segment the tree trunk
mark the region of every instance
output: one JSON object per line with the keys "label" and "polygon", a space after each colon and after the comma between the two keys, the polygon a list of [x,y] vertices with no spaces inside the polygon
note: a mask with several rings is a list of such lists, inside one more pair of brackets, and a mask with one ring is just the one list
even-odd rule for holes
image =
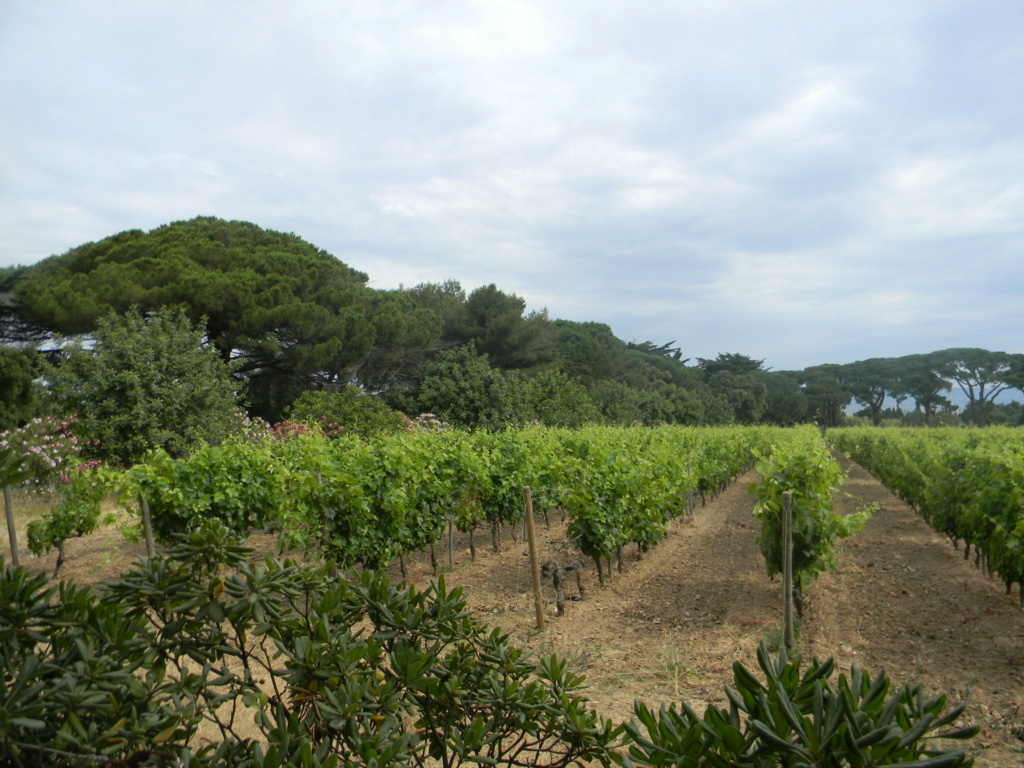
{"label": "tree trunk", "polygon": [[64,546],[64,541],[57,544],[58,553],[58,557],[55,565],[55,569],[53,574],[53,578],[57,578],[60,569],[66,561],[66,556]]}
{"label": "tree trunk", "polygon": [[581,576],[583,565],[581,560],[563,567],[555,561],[547,561],[542,565],[541,573],[546,576],[551,575],[556,595],[555,601],[557,616],[563,616],[567,600],[565,589],[567,575],[571,572],[575,572],[577,585],[580,599],[582,599],[583,591]]}
{"label": "tree trunk", "polygon": [[556,565],[552,570],[553,583],[556,594],[556,616],[563,616],[565,612],[566,594],[565,596],[564,584],[565,570]]}

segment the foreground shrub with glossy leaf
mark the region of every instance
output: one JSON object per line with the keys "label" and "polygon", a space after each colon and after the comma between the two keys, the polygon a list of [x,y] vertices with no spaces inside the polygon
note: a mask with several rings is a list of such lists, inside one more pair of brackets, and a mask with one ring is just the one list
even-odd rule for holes
{"label": "foreground shrub with glossy leaf", "polygon": [[740,663],[734,663],[735,687],[726,686],[729,710],[710,705],[703,718],[684,702],[680,708],[663,705],[658,713],[638,702],[635,707],[638,720],[624,726],[631,746],[627,755],[618,756],[619,763],[630,768],[636,764],[647,766],[699,768],[765,768],[777,766],[806,766],[810,768],[866,768],[895,765],[919,768],[951,768],[974,764],[962,750],[944,748],[936,741],[968,739],[976,734],[979,727],[950,728],[964,712],[963,703],[945,713],[946,697],[927,698],[920,686],[907,685],[892,692],[891,680],[882,673],[873,677],[856,667],[833,682],[834,661],[814,662],[801,672],[799,659],[789,660],[784,649],[778,658],[772,658],[764,642],[758,649],[758,661],[765,678],[763,683]]}
{"label": "foreground shrub with glossy leaf", "polygon": [[579,690],[582,680],[556,658],[531,663],[497,631],[489,631],[469,616],[459,589],[448,591],[442,581],[424,591],[394,586],[385,577],[366,571],[356,581],[330,576],[330,570],[271,560],[258,567],[247,562],[249,551],[234,543],[223,526],[214,524],[192,533],[166,555],[142,562],[97,593],[65,584],[55,586],[18,568],[6,568],[0,584],[0,665],[5,679],[0,699],[0,760],[6,765],[78,766],[108,764],[218,766],[462,765],[565,766],[582,760],[608,764],[616,729],[587,708]]}

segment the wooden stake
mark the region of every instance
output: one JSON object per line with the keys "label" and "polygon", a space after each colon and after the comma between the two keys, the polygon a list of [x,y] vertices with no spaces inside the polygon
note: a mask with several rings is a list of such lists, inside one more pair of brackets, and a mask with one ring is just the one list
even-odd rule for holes
{"label": "wooden stake", "polygon": [[532,495],[530,487],[526,486],[523,490],[525,513],[532,581],[535,599],[536,619],[536,627],[539,631],[544,629],[545,622],[542,591],[541,593],[540,568],[537,553],[537,548],[534,527],[532,504]]}
{"label": "wooden stake", "polygon": [[[692,487],[687,493],[687,515],[692,516],[695,511],[695,499]],[[688,459],[686,471],[688,479],[692,477],[692,472],[691,463]]]}
{"label": "wooden stake", "polygon": [[449,572],[453,571],[454,543],[454,529],[453,520],[449,519],[448,524],[448,562]]}
{"label": "wooden stake", "polygon": [[147,552],[147,556],[151,558],[155,556],[156,552],[155,547],[155,542],[153,534],[150,511],[148,501],[144,496],[140,496],[140,507]]}
{"label": "wooden stake", "polygon": [[6,518],[9,536],[11,552],[11,558],[10,565],[16,567],[20,566],[17,537],[15,523],[12,494],[9,486],[4,486],[3,491]]}
{"label": "wooden stake", "polygon": [[792,535],[792,492],[786,491],[782,493],[783,531],[783,626],[786,649],[792,649],[794,642],[793,602]]}

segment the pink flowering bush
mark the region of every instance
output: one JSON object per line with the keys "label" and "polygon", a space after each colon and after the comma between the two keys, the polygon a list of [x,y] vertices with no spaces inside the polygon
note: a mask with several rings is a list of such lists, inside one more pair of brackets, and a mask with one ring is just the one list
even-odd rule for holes
{"label": "pink flowering bush", "polygon": [[329,422],[325,416],[318,422],[308,423],[300,421],[287,420],[273,424],[269,437],[279,440],[291,440],[303,435],[320,434],[330,438],[339,436],[343,431],[343,427],[333,422]]}
{"label": "pink flowering bush", "polygon": [[409,420],[408,431],[427,432],[443,432],[451,429],[451,425],[447,422],[440,419],[434,414],[430,413],[424,413],[413,420]]}
{"label": "pink flowering bush", "polygon": [[248,441],[257,442],[267,439],[273,436],[273,427],[266,421],[258,417],[251,417],[244,411],[239,411],[236,416],[239,434]]}
{"label": "pink flowering bush", "polygon": [[259,442],[267,440],[284,441],[292,440],[304,435],[308,436],[316,434],[321,434],[328,437],[335,437],[343,433],[343,427],[323,417],[318,421],[286,420],[271,424],[258,417],[250,417],[244,411],[237,414],[237,421],[239,425],[237,435],[243,440],[249,442]]}
{"label": "pink flowering bush", "polygon": [[26,458],[26,468],[33,473],[29,482],[41,490],[49,489],[61,483],[69,482],[71,474],[101,465],[100,461],[91,458],[90,451],[98,445],[99,441],[81,441],[75,434],[76,416],[64,418],[48,416],[34,419],[21,428],[0,433],[0,447],[12,447]]}

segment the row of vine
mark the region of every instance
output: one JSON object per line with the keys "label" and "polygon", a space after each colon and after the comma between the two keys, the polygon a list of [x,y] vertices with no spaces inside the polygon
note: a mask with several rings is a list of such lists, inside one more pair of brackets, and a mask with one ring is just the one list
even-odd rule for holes
{"label": "row of vine", "polygon": [[857,428],[830,431],[830,438],[835,446],[863,466],[903,501],[912,507],[938,531],[949,537],[957,548],[964,542],[964,557],[969,558],[973,549],[977,563],[1004,581],[1008,593],[1013,583],[1024,586],[1024,449],[1019,430],[1004,428],[969,430],[949,428],[926,430]]}
{"label": "row of vine", "polygon": [[219,520],[239,535],[270,526],[281,530],[286,548],[317,549],[343,569],[357,564],[378,569],[407,553],[422,550],[438,539],[449,520],[463,532],[489,524],[496,538],[501,526],[515,526],[523,517],[522,487],[531,486],[537,509],[564,508],[570,519],[570,535],[585,555],[600,562],[634,542],[642,552],[662,539],[670,521],[687,510],[694,498],[716,492],[752,464],[755,456],[770,453],[773,445],[784,444],[805,431],[755,427],[629,429],[597,427],[578,430],[532,429],[494,433],[447,432],[402,434],[369,441],[309,434],[285,441],[241,441],[203,448],[187,459],[174,459],[160,451],[122,475],[101,469],[75,477],[53,515],[41,520],[29,543],[38,551],[81,529],[81,521],[96,521],[102,492],[116,487],[125,503],[147,499],[156,538],[166,542],[208,520]]}
{"label": "row of vine", "polygon": [[757,497],[753,515],[762,523],[758,540],[770,577],[781,573],[783,566],[783,530],[782,517],[783,495],[788,492],[791,499],[793,594],[798,612],[802,614],[802,594],[804,589],[818,573],[835,568],[834,542],[859,530],[873,511],[869,507],[844,516],[833,514],[833,497],[845,478],[827,445],[816,430],[799,430],[793,432],[789,440],[776,446],[770,455],[760,456],[756,466],[761,478],[749,488]]}

